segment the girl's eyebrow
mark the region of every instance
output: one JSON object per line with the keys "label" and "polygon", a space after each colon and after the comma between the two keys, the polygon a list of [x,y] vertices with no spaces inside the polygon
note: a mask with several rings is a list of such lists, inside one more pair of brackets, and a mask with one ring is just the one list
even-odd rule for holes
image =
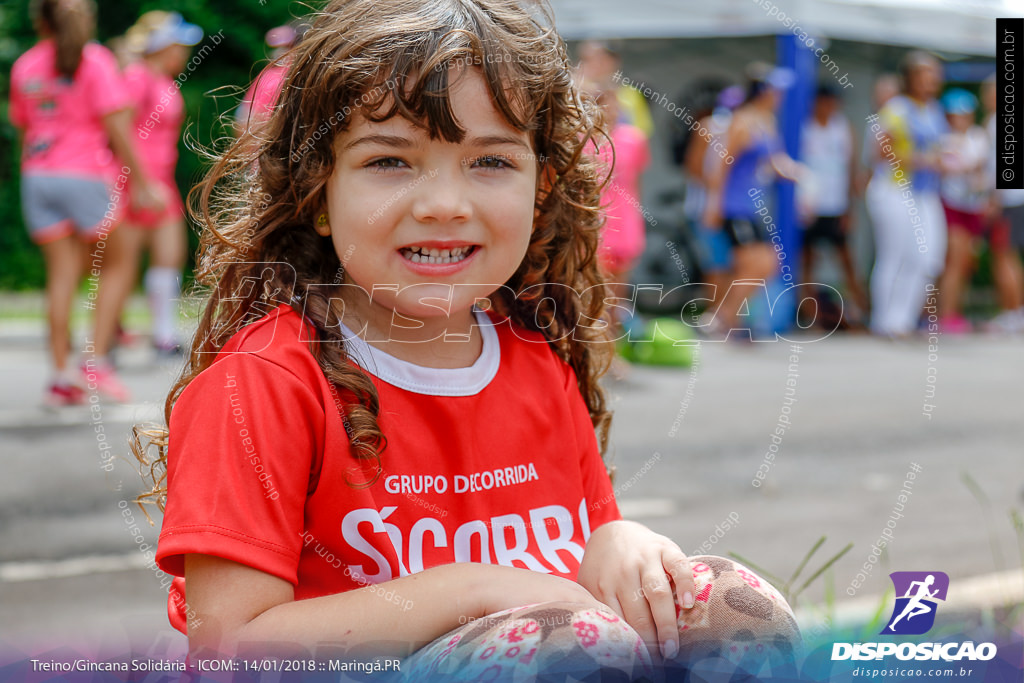
{"label": "girl's eyebrow", "polygon": [[513,145],[521,147],[528,151],[532,151],[527,143],[517,136],[511,135],[497,135],[490,135],[474,137],[468,141],[469,146],[482,147],[502,145]]}
{"label": "girl's eyebrow", "polygon": [[[409,138],[400,135],[371,134],[361,136],[345,144],[341,151],[348,151],[360,145],[378,144],[384,146],[402,148],[412,148],[418,144]],[[496,134],[473,137],[466,142],[471,146],[480,147],[503,145],[513,145],[521,147],[528,151],[532,151],[527,143],[517,136],[511,135]]]}
{"label": "girl's eyebrow", "polygon": [[377,144],[385,146],[404,148],[414,147],[415,143],[411,139],[401,136],[396,135],[374,134],[370,134],[355,139],[349,142],[343,147],[343,151],[349,150],[357,146],[367,144]]}

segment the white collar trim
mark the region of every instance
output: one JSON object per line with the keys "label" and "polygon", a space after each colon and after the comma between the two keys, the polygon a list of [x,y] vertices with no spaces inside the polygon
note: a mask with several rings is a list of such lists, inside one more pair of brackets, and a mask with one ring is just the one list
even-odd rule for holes
{"label": "white collar trim", "polygon": [[365,371],[394,386],[418,394],[438,396],[473,396],[483,390],[496,375],[500,365],[500,343],[492,321],[486,313],[474,309],[474,314],[482,335],[482,353],[471,366],[462,368],[434,368],[420,366],[400,359],[372,346],[342,323],[338,322],[345,339],[345,348],[351,359]]}

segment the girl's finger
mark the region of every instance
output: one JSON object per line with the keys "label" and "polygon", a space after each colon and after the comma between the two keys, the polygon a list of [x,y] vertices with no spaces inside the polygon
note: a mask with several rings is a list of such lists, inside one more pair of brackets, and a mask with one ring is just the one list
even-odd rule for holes
{"label": "girl's finger", "polygon": [[625,619],[623,609],[618,599],[615,595],[612,595],[601,601],[610,608],[621,618]]}
{"label": "girl's finger", "polygon": [[651,655],[655,657],[658,650],[657,632],[640,577],[639,575],[626,592],[619,593],[619,602],[623,611],[623,618],[641,637],[647,645]]}
{"label": "girl's finger", "polygon": [[676,614],[672,590],[668,576],[660,565],[655,564],[645,572],[642,584],[657,635],[660,652],[665,659],[672,659],[678,652],[678,630]]}
{"label": "girl's finger", "polygon": [[695,603],[696,587],[690,562],[684,553],[677,547],[673,547],[662,552],[662,563],[665,571],[671,577],[675,587],[675,594],[682,609],[691,609]]}

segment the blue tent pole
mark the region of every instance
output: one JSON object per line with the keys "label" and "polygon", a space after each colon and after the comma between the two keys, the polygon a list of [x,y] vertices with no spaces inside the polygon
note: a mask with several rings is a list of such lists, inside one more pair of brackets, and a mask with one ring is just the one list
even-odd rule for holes
{"label": "blue tent pole", "polygon": [[[777,64],[793,70],[796,77],[794,85],[785,92],[778,116],[778,122],[785,151],[795,159],[799,159],[800,135],[802,126],[810,110],[815,84],[817,62],[811,49],[807,48],[794,34],[788,33],[778,35],[776,40]],[[781,292],[788,287],[799,283],[799,269],[802,235],[798,223],[794,183],[781,179],[777,184],[775,216],[776,225],[780,231],[784,257],[780,262],[780,273],[768,286],[769,299],[775,301]],[[795,326],[795,307],[798,297],[782,297],[776,310],[772,311],[772,326],[774,332],[784,332]],[[783,272],[789,273],[792,277],[784,279]],[[789,266],[784,272],[783,266]]]}

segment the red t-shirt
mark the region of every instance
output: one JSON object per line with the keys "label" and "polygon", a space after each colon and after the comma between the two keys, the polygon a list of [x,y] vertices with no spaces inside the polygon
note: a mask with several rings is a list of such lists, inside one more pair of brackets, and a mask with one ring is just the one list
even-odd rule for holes
{"label": "red t-shirt", "polygon": [[[588,413],[571,367],[559,359],[540,335],[476,313],[484,343],[480,358],[469,368],[435,369],[415,366],[373,349],[358,338],[345,343],[352,359],[370,373],[381,400],[379,423],[388,443],[381,456],[382,474],[370,487],[356,487],[369,469],[353,456],[332,388],[309,351],[308,328],[291,308],[283,306],[234,335],[211,366],[198,375],[181,394],[171,415],[168,460],[168,500],[156,559],[163,570],[181,577],[185,553],[209,554],[242,563],[293,583],[297,600],[342,592],[453,562],[482,562],[515,566],[575,579],[590,530],[620,517]],[[169,605],[172,624],[184,631],[184,583],[176,579]]]}

